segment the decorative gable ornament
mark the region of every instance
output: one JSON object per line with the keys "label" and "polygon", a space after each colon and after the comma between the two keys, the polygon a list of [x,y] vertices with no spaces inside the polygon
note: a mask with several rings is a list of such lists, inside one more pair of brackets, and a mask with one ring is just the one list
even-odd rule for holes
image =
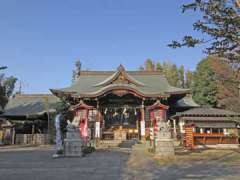
{"label": "decorative gable ornament", "polygon": [[109,77],[103,81],[99,83],[94,85],[94,87],[105,86],[112,84],[132,84],[136,86],[146,86],[143,83],[137,80],[126,72],[124,67],[121,64],[117,69],[117,71]]}

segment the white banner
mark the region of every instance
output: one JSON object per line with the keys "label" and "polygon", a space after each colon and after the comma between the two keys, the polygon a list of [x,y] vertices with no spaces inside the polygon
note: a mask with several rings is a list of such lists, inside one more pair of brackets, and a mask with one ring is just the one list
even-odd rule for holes
{"label": "white banner", "polygon": [[141,121],[140,125],[141,129],[141,136],[145,136],[145,121]]}
{"label": "white banner", "polygon": [[95,127],[95,138],[100,138],[100,122],[96,122]]}

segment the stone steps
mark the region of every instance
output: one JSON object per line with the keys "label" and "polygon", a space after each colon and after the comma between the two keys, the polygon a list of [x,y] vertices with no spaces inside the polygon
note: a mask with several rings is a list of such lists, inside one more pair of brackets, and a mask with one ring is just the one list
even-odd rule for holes
{"label": "stone steps", "polygon": [[112,148],[120,146],[118,145],[123,141],[121,140],[100,140],[97,145],[97,148],[101,149],[104,148],[102,149],[108,148]]}
{"label": "stone steps", "polygon": [[136,140],[124,140],[126,141],[122,141],[119,145],[120,148],[131,148],[136,144],[137,144],[138,141]]}
{"label": "stone steps", "polygon": [[124,140],[126,141],[118,140],[100,140],[97,145],[98,150],[99,149],[114,148],[130,149],[135,145],[136,145],[138,141],[136,140]]}

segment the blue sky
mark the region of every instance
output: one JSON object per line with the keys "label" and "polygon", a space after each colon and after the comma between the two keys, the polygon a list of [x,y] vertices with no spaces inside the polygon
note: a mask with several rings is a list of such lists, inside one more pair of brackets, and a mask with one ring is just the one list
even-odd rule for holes
{"label": "blue sky", "polygon": [[201,48],[190,49],[186,48],[175,50],[166,46],[172,40],[181,39],[185,34],[200,35],[192,30],[192,23],[200,17],[191,13],[182,14],[180,7],[186,1],[172,0],[165,1],[155,0],[43,0],[37,1],[33,0],[0,0],[0,65],[5,65],[9,68],[5,71],[7,75],[13,75],[23,82],[23,91],[26,93],[47,93],[49,88],[58,88],[70,85],[72,73],[76,59],[81,59],[83,69],[94,70],[115,70],[121,62],[127,70],[136,70],[148,58],[161,61],[170,60],[178,65],[184,64],[186,68],[193,70],[198,62],[205,56],[202,52]]}

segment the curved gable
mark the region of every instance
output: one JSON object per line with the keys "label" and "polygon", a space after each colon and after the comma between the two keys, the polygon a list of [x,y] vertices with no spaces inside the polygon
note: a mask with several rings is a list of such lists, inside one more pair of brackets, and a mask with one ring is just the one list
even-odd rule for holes
{"label": "curved gable", "polygon": [[120,65],[115,73],[113,74],[112,75],[101,82],[94,85],[96,87],[101,86],[105,86],[116,83],[117,85],[118,83],[125,84],[133,84],[137,86],[146,86],[143,83],[137,80],[126,72],[124,67],[121,65]]}

